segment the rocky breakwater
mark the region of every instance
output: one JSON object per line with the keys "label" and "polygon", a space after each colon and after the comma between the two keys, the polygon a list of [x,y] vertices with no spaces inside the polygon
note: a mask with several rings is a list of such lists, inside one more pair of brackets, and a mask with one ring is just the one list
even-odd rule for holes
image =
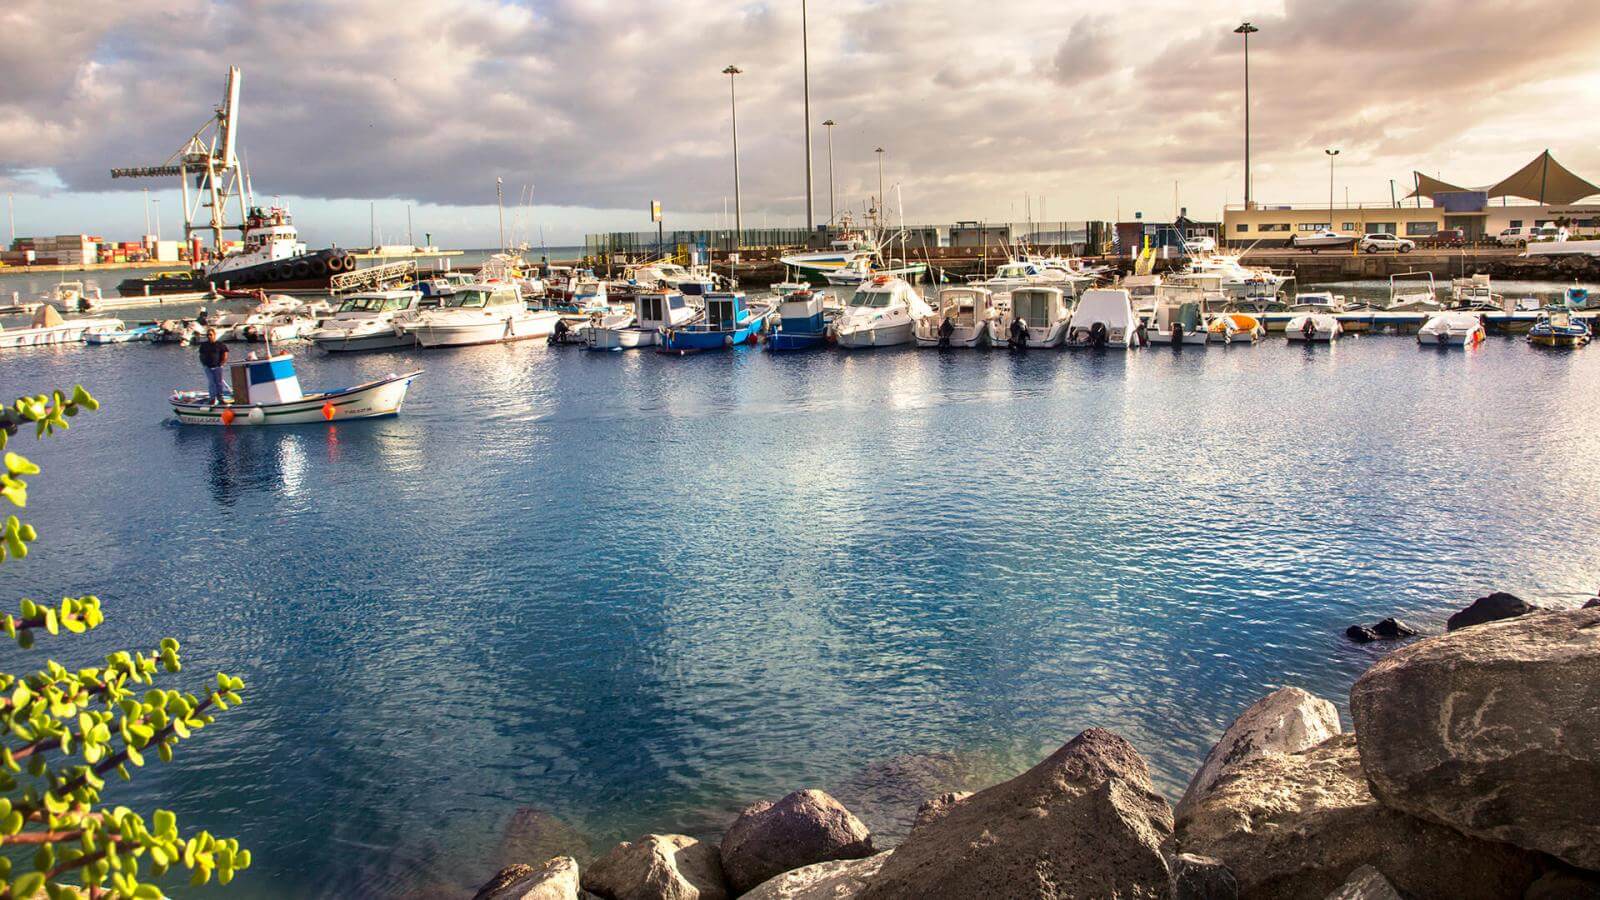
{"label": "rocky breakwater", "polygon": [[1278,689],[1243,711],[1208,754],[1175,809],[1152,789],[1144,759],[1131,744],[1107,730],[1087,729],[1027,772],[981,791],[930,796],[903,844],[880,853],[863,823],[829,795],[812,789],[751,806],[730,824],[720,844],[681,835],[650,835],[617,846],[594,861],[528,859],[501,871],[476,900],[723,900],[899,900],[903,898],[1091,898],[1425,900],[1600,898],[1600,608],[1559,611],[1530,606],[1507,617],[1464,625],[1398,649],[1365,672],[1350,692],[1354,733],[1344,731],[1333,703],[1296,688]]}

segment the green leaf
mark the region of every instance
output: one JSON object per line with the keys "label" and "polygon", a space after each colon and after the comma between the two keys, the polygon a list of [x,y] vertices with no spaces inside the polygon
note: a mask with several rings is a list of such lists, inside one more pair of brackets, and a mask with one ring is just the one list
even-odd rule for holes
{"label": "green leaf", "polygon": [[4,457],[4,463],[8,471],[13,475],[38,475],[41,471],[40,467],[26,458],[14,452],[7,452]]}
{"label": "green leaf", "polygon": [[11,884],[11,896],[18,898],[32,898],[44,885],[46,878],[45,874],[41,872],[30,872],[19,877]]}

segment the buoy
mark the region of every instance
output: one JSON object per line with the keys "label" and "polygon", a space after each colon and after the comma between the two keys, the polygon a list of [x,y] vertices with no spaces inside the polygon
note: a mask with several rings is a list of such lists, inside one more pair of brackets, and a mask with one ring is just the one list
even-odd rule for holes
{"label": "buoy", "polygon": [[266,416],[260,407],[252,407],[247,414],[247,418],[250,423],[255,425],[259,425],[263,423]]}
{"label": "buoy", "polygon": [[221,420],[224,425],[231,425],[235,417],[235,413],[233,409],[229,408],[225,408],[220,415]]}
{"label": "buoy", "polygon": [[330,421],[335,417],[335,408],[331,401],[326,401],[321,408],[324,419]]}

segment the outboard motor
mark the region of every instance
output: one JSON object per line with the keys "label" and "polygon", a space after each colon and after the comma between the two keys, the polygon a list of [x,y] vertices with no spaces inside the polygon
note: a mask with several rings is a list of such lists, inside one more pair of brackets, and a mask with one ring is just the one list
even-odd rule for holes
{"label": "outboard motor", "polygon": [[1097,321],[1091,326],[1089,338],[1089,342],[1092,347],[1099,348],[1104,348],[1108,343],[1108,330],[1105,324]]}
{"label": "outboard motor", "polygon": [[1308,342],[1313,341],[1317,330],[1315,320],[1308,316],[1302,326],[1302,332],[1304,339]]}
{"label": "outboard motor", "polygon": [[547,339],[547,343],[554,345],[564,343],[566,335],[569,330],[566,320],[559,317],[552,331]]}
{"label": "outboard motor", "polygon": [[1172,336],[1171,341],[1174,346],[1182,345],[1184,331],[1184,326],[1182,322],[1175,321],[1172,325]]}

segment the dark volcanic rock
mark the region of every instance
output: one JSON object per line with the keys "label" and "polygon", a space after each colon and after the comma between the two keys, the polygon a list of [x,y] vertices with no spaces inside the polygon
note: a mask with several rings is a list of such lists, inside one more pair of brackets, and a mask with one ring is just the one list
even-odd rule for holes
{"label": "dark volcanic rock", "polygon": [[1214,858],[1183,853],[1170,860],[1172,900],[1237,900],[1239,894],[1237,881],[1224,863]]}
{"label": "dark volcanic rock", "polygon": [[1523,900],[1600,900],[1600,873],[1586,872],[1560,867],[1547,872],[1530,886],[1523,896]]}
{"label": "dark volcanic rock", "polygon": [[623,842],[581,872],[581,887],[607,900],[727,900],[729,894],[724,882],[716,846],[699,842],[685,835],[648,835],[635,842]]}
{"label": "dark volcanic rock", "polygon": [[1347,638],[1358,643],[1367,643],[1379,640],[1387,640],[1400,639],[1417,636],[1421,633],[1398,619],[1390,617],[1369,626],[1363,625],[1351,625],[1346,632]]}
{"label": "dark volcanic rock", "polygon": [[1586,601],[1582,607],[1584,609],[1600,608],[1600,597],[1595,597]]}
{"label": "dark volcanic rock", "polygon": [[503,869],[477,892],[472,900],[577,900],[579,889],[579,870],[576,861],[568,857],[558,857],[538,866],[518,864]]}
{"label": "dark volcanic rock", "polygon": [[1368,864],[1388,874],[1400,890],[1417,900],[1492,900],[1519,896],[1544,869],[1544,857],[1515,847],[1479,840],[1386,807],[1371,795],[1352,735],[1337,735],[1318,746],[1293,754],[1267,755],[1241,764],[1223,776],[1180,824],[1175,838],[1178,850],[1219,858],[1236,877],[1243,900],[1296,900],[1323,897],[1341,886],[1355,869]]}
{"label": "dark volcanic rock", "polygon": [[816,790],[794,791],[775,803],[763,802],[748,807],[728,829],[721,843],[721,864],[727,883],[735,895],[741,894],[781,873],[826,861],[863,858],[873,855],[871,835],[865,826],[839,802],[824,792]]}
{"label": "dark volcanic rock", "polygon": [[1395,888],[1381,872],[1369,865],[1364,865],[1356,870],[1342,886],[1327,896],[1326,900],[1402,900]]}
{"label": "dark volcanic rock", "polygon": [[913,831],[932,823],[945,815],[951,807],[973,795],[969,792],[945,792],[927,800],[918,808],[915,821],[913,825]]}
{"label": "dark volcanic rock", "polygon": [[1379,640],[1379,636],[1372,627],[1361,625],[1353,625],[1348,627],[1345,633],[1346,637],[1350,640],[1357,643],[1368,643]]}
{"label": "dark volcanic rock", "polygon": [[1525,615],[1538,609],[1534,606],[1509,593],[1495,592],[1476,600],[1467,608],[1449,617],[1447,621],[1447,630],[1452,631],[1493,621]]}
{"label": "dark volcanic rock", "polygon": [[1171,831],[1171,813],[1164,799],[1152,790],[1145,762],[1127,741],[1100,728],[1085,731],[1028,772],[950,806],[944,815],[911,833],[860,895],[863,900],[907,900],[940,897],[1066,898],[1073,897],[1166,898],[1170,877],[1160,847]]}
{"label": "dark volcanic rock", "polygon": [[1549,853],[1583,869],[1600,869],[1600,609],[1543,612],[1418,642],[1375,664],[1352,687],[1351,704],[1363,768],[1377,798],[1390,807],[1480,837]]}
{"label": "dark volcanic rock", "polygon": [[862,820],[872,832],[876,848],[892,847],[902,841],[913,827],[917,810],[929,798],[947,792],[970,792],[980,790],[1017,773],[998,769],[996,761],[982,754],[936,750],[927,752],[907,753],[873,761],[842,781],[828,786],[828,791]]}
{"label": "dark volcanic rock", "polygon": [[1181,823],[1195,804],[1202,800],[1217,781],[1231,769],[1252,759],[1267,755],[1293,753],[1319,744],[1341,731],[1337,708],[1330,702],[1295,686],[1274,691],[1248,707],[1225,731],[1192,779],[1175,811],[1176,820]]}

